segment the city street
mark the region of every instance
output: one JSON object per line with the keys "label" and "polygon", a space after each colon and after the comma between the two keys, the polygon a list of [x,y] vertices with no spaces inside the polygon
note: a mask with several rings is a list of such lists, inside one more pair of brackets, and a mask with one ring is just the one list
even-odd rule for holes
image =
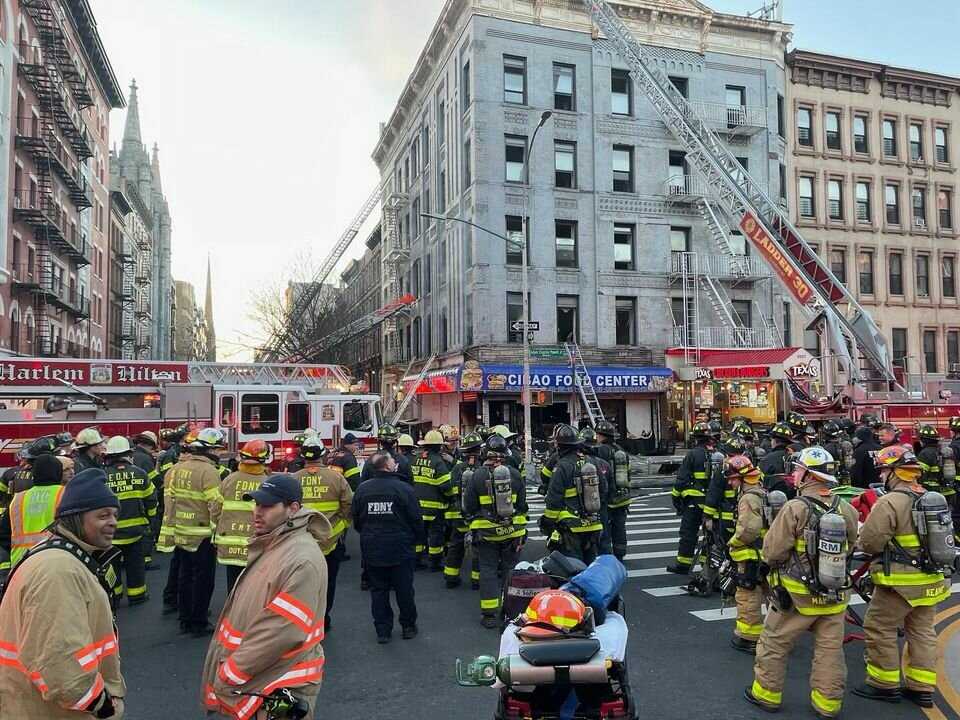
{"label": "city street", "polygon": [[[497,652],[497,634],[480,627],[478,597],[467,585],[448,592],[439,574],[418,573],[417,584],[420,635],[415,640],[401,641],[398,630],[391,645],[377,646],[370,618],[368,596],[359,590],[359,553],[356,533],[349,534],[349,546],[354,558],[342,567],[333,617],[334,628],[323,644],[328,664],[316,718],[395,718],[424,716],[458,720],[488,720],[495,706],[495,691],[458,687],[453,679],[455,658]],[[729,647],[735,612],[730,606],[721,611],[719,598],[693,599],[678,589],[678,578],[661,570],[675,552],[678,521],[663,491],[636,500],[629,520],[630,546],[626,562],[630,575],[624,594],[631,635],[627,653],[641,718],[713,717],[734,720],[768,717],[742,700],[742,690],[751,680],[751,659]],[[146,606],[120,612],[119,622],[124,674],[128,684],[128,717],[138,720],[204,717],[199,704],[199,673],[208,641],[177,636],[175,616],[161,617],[160,591],[165,577],[166,561],[161,555],[161,568],[147,575],[153,597]],[[939,710],[926,713],[930,719],[960,718],[960,697],[943,683],[949,675],[960,688],[960,603],[955,596],[939,608],[941,646],[947,648],[939,671],[943,693],[937,700]],[[782,718],[810,718],[807,684],[811,646],[805,640],[792,656]],[[862,700],[847,691],[844,717],[878,720],[925,717],[913,704],[889,705]],[[861,642],[847,644],[848,688],[860,683],[864,674]],[[537,497],[530,513],[531,538],[524,556],[536,558],[544,547],[535,526],[543,504]],[[224,576],[221,568],[212,614],[215,618],[223,599]]]}

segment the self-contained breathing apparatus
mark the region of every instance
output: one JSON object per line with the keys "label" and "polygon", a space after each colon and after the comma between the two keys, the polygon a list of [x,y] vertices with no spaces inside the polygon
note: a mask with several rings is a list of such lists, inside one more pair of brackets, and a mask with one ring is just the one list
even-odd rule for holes
{"label": "self-contained breathing apparatus", "polygon": [[954,537],[954,526],[950,507],[944,495],[933,491],[919,493],[906,489],[898,488],[892,491],[908,495],[912,500],[912,515],[919,541],[919,548],[914,552],[905,548],[895,537],[884,550],[882,559],[884,572],[889,574],[891,561],[909,565],[924,573],[934,573],[945,572],[952,575],[957,566],[957,556]]}
{"label": "self-contained breathing apparatus", "polygon": [[577,493],[584,515],[593,518],[599,517],[601,506],[601,498],[599,477],[596,466],[587,460],[582,460],[577,463],[575,482]]}
{"label": "self-contained breathing apparatus", "polygon": [[512,522],[514,511],[511,474],[509,468],[503,465],[494,467],[492,473],[488,473],[487,482],[487,492],[493,501],[494,515],[497,521],[504,523]]}
{"label": "self-contained breathing apparatus", "polygon": [[[739,572],[738,563],[727,557],[720,570],[720,588],[724,597],[735,593],[737,586],[746,590],[752,590],[765,581],[765,567],[761,561],[749,561],[745,563],[745,572]],[[762,536],[771,526],[776,517],[787,501],[786,495],[782,491],[776,490],[762,495],[763,503],[762,517],[763,521],[763,532],[755,544],[755,549],[759,551],[762,544]]]}
{"label": "self-contained breathing apparatus", "polygon": [[619,449],[614,452],[613,458],[614,460],[614,478],[617,491],[624,491],[629,490],[630,486],[629,473],[629,459],[627,454],[623,449]]}

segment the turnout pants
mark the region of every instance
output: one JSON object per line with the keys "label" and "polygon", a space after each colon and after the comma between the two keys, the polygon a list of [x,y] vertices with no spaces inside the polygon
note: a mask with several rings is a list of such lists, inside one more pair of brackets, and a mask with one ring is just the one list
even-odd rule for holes
{"label": "turnout pants", "polygon": [[480,572],[480,607],[483,615],[496,615],[500,609],[502,582],[500,578],[501,570],[504,574],[516,564],[520,542],[516,539],[493,542],[481,539],[475,546],[478,555]]}
{"label": "turnout pants", "polygon": [[[463,563],[466,553],[466,538],[470,531],[466,529],[462,529],[454,526],[451,530],[444,562],[444,577],[449,580],[459,580]],[[476,544],[472,544],[471,561],[471,582],[479,582],[480,577],[479,566]]]}
{"label": "turnout pants", "polygon": [[425,550],[430,563],[431,567],[440,569],[443,558],[444,546],[444,534],[445,524],[442,516],[434,515],[423,515],[423,519],[425,527],[427,539],[427,544],[426,548],[421,545],[416,546],[416,550],[420,558],[420,564],[424,562],[423,554]]}
{"label": "turnout pants", "polygon": [[178,582],[178,604],[179,618],[182,625],[191,630],[199,630],[207,626],[207,614],[215,583],[216,559],[216,552],[209,538],[205,538],[196,551],[191,552],[179,547],[174,551],[180,558],[180,568]]}
{"label": "turnout pants", "polygon": [[[562,527],[558,529],[560,540],[558,548],[565,555],[578,558],[588,565],[596,559],[599,549],[601,533],[597,531],[591,532],[575,533]],[[481,567],[481,583],[483,571]]]}
{"label": "turnout pants", "polygon": [[179,599],[179,583],[180,561],[180,556],[175,549],[170,556],[170,561],[167,580],[163,593],[163,604],[170,607],[177,607]]}
{"label": "turnout pants", "polygon": [[346,548],[342,536],[332,551],[325,556],[327,567],[327,589],[325,611],[325,629],[331,628],[330,614],[334,603],[338,573],[343,559],[346,554]]}
{"label": "turnout pants", "polygon": [[369,578],[371,598],[371,609],[375,628],[378,636],[390,636],[393,628],[394,616],[390,600],[391,590],[395,593],[401,628],[416,626],[417,618],[414,590],[414,561],[407,561],[397,565],[387,566],[375,566],[367,565],[367,573]]}
{"label": "turnout pants", "polygon": [[811,704],[822,715],[833,717],[840,713],[846,680],[846,667],[843,651],[845,612],[828,615],[803,615],[792,609],[785,613],[772,608],[767,616],[758,643],[754,668],[755,676],[751,691],[756,699],[771,707],[780,707],[788,657],[798,638],[808,631],[814,634],[813,658],[809,683],[811,688]]}
{"label": "turnout pants", "polygon": [[762,599],[762,592],[760,588],[747,589],[738,587],[735,596],[737,611],[737,618],[734,633],[737,637],[753,642],[757,642],[763,629],[763,618],[761,609]]}
{"label": "turnout pants", "polygon": [[627,528],[626,524],[629,510],[629,504],[621,507],[609,508],[609,525],[612,544],[612,550],[617,559],[622,560],[627,551]]}
{"label": "turnout pants", "polygon": [[120,544],[115,544],[115,548],[121,552],[113,562],[114,570],[117,580],[114,590],[117,601],[122,597],[125,585],[128,602],[134,604],[145,601],[147,597],[147,591],[145,573],[144,542],[139,538],[131,542]]}
{"label": "turnout pants", "polygon": [[702,506],[695,504],[688,504],[681,515],[681,522],[679,530],[679,539],[676,563],[691,569],[696,559],[694,557],[703,515]]}
{"label": "turnout pants", "polygon": [[901,658],[898,642],[898,628],[903,626],[906,639],[903,664],[906,687],[916,690],[933,692],[936,688],[937,639],[935,629],[936,606],[924,606],[912,607],[893,589],[881,586],[876,588],[866,614],[863,627],[865,639],[866,679],[867,684],[884,689],[899,688],[901,684],[900,672]]}

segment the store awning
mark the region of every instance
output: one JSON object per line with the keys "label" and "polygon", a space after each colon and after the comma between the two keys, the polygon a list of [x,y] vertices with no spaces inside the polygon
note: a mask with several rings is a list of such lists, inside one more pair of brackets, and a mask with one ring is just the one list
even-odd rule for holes
{"label": "store awning", "polygon": [[[417,394],[446,393],[458,392],[459,387],[458,378],[461,369],[459,365],[430,371],[429,370],[417,389]],[[419,376],[419,374],[404,377],[402,381],[404,393],[408,393]]]}
{"label": "store awning", "polygon": [[[589,366],[587,370],[596,394],[622,394],[666,392],[673,380],[673,371],[664,367],[609,367]],[[461,380],[461,391],[519,392],[522,385],[522,365],[489,365],[485,364],[480,368],[474,368],[470,374],[465,372]],[[575,388],[571,369],[566,366],[535,365],[530,367],[530,385],[533,390],[545,390],[564,393],[574,392]]]}

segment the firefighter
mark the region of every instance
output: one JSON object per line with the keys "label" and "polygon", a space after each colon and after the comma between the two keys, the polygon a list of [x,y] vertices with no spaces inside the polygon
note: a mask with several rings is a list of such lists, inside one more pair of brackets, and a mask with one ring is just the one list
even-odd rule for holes
{"label": "firefighter", "polygon": [[[175,428],[161,428],[158,437],[161,447],[151,479],[156,487],[158,503],[158,515],[160,522],[156,523],[154,534],[154,547],[160,551],[159,542],[162,522],[165,515],[165,478],[169,470],[179,462],[182,450],[181,446],[188,432],[188,425],[182,424]],[[179,564],[178,556],[174,553],[169,562],[166,582],[163,593],[163,614],[171,614],[177,612]],[[173,553],[172,545],[168,551]]]}
{"label": "firefighter", "polygon": [[474,431],[482,438],[484,442],[488,439],[493,432],[492,428],[489,427],[483,424],[478,424]]}
{"label": "firefighter", "polygon": [[132,606],[146,601],[148,597],[145,575],[144,536],[151,534],[151,523],[156,516],[157,508],[156,492],[145,471],[133,463],[131,445],[125,436],[114,436],[106,442],[104,464],[107,486],[117,497],[120,503],[120,510],[113,545],[121,553],[114,561],[114,570],[117,580],[114,590],[116,601],[123,595],[123,584],[119,580],[123,571],[128,603]]}
{"label": "firefighter", "polygon": [[20,450],[19,457],[19,463],[16,467],[8,469],[3,475],[2,488],[3,510],[5,510],[16,493],[24,491],[32,487],[33,481],[34,464],[41,455],[54,455],[55,445],[50,436],[46,436],[36,439]]}
{"label": "firefighter", "polygon": [[730,434],[717,448],[724,457],[724,461],[711,463],[711,476],[703,507],[704,522],[709,529],[718,531],[725,545],[731,538],[735,529],[735,515],[738,502],[738,486],[731,484],[727,469],[728,462],[737,457],[745,457],[745,445],[739,437]]}
{"label": "firefighter", "polygon": [[[378,448],[392,456],[397,464],[397,473],[412,483],[411,461],[406,454],[400,452],[397,444],[400,437],[395,427],[389,424],[382,424],[378,430]],[[367,480],[372,474],[372,468],[365,463],[360,475],[360,482]]]}
{"label": "firefighter", "polygon": [[[580,440],[577,431],[568,424],[560,424],[554,433],[558,455],[547,489],[544,512],[539,522],[540,529],[548,539],[548,548],[561,550],[563,554],[578,558],[589,565],[597,556],[602,529],[601,511],[603,498],[595,466],[579,453]],[[483,571],[481,567],[481,582],[483,578]]]}
{"label": "firefighter", "polygon": [[767,493],[762,484],[762,475],[745,454],[730,458],[725,464],[725,473],[729,486],[737,495],[734,531],[727,544],[730,558],[736,565],[736,576],[737,588],[735,596],[737,617],[731,644],[736,649],[753,655],[763,628],[763,619],[761,607],[763,597],[759,577],[760,550],[766,530],[765,510]]}
{"label": "firefighter", "polygon": [[610,539],[613,553],[621,562],[627,549],[626,523],[631,501],[629,482],[629,458],[624,449],[615,442],[620,437],[616,427],[611,421],[601,420],[596,425],[595,429],[597,444],[593,453],[606,462],[610,470],[607,480],[607,508]]}
{"label": "firefighter", "polygon": [[42,454],[33,463],[31,488],[16,494],[11,502],[9,511],[0,516],[0,573],[4,578],[11,567],[17,564],[29,548],[47,538],[47,527],[53,522],[63,489],[62,478],[63,468],[57,458],[50,454]]}
{"label": "firefighter", "polygon": [[360,470],[356,458],[356,453],[359,448],[360,442],[353,434],[348,432],[344,437],[339,448],[333,452],[327,460],[327,466],[340,468],[352,491],[355,491],[360,479]]}
{"label": "firefighter", "polygon": [[293,474],[302,469],[306,465],[302,452],[302,447],[307,439],[318,434],[314,430],[308,429],[294,436],[293,443],[294,457],[288,461],[285,466],[285,472]]}
{"label": "firefighter", "polygon": [[580,454],[585,457],[589,457],[589,461],[596,466],[600,480],[602,504],[601,511],[601,521],[603,526],[598,549],[599,554],[613,554],[609,505],[612,495],[616,493],[613,467],[598,454],[599,447],[595,430],[588,425],[579,431],[580,447]]}
{"label": "firefighter", "polygon": [[153,482],[154,472],[156,466],[156,458],[158,447],[158,442],[156,434],[149,430],[139,433],[133,437],[132,459],[133,463],[145,471]]}
{"label": "firefighter", "polygon": [[737,437],[743,441],[745,448],[744,454],[750,459],[752,463],[756,466],[763,453],[756,445],[754,432],[752,427],[746,419],[738,418],[733,423],[730,430],[730,434]]}
{"label": "firefighter", "polygon": [[[443,516],[447,506],[446,500],[450,481],[450,467],[443,459],[440,453],[444,438],[438,430],[430,430],[420,442],[421,450],[412,467],[414,485],[418,498],[427,535],[427,544],[426,551],[431,571],[441,572],[444,547],[444,527]],[[423,558],[424,549],[421,545],[417,547],[419,570],[427,566]]]}
{"label": "firefighter", "polygon": [[878,481],[873,455],[880,448],[873,429],[868,426],[862,426],[855,431],[855,437],[859,442],[855,441],[854,458],[854,465],[851,471],[851,484],[856,487],[867,488]]}
{"label": "firefighter", "polygon": [[102,458],[105,447],[105,440],[97,429],[93,427],[82,429],[77,435],[74,442],[75,456],[75,469],[77,473],[87,469],[102,466]]}
{"label": "firefighter", "polygon": [[[450,535],[447,545],[443,571],[446,588],[451,589],[458,587],[461,583],[460,574],[466,550],[466,538],[470,531],[468,522],[463,515],[462,494],[465,476],[469,480],[480,466],[483,442],[477,433],[469,433],[462,438],[459,446],[461,458],[451,470],[450,485],[447,491],[447,508],[444,514],[445,521],[450,531]],[[476,550],[472,554],[471,585],[479,589],[480,576],[477,555]]]}
{"label": "firefighter", "polygon": [[849,485],[849,469],[846,462],[847,456],[843,447],[843,433],[838,423],[832,420],[827,420],[821,427],[820,431],[821,437],[821,445],[835,460],[837,464],[837,480],[840,485]]}
{"label": "firefighter", "polygon": [[252,501],[243,500],[243,495],[255,491],[267,476],[272,454],[270,444],[258,439],[246,442],[239,452],[239,465],[237,471],[232,473],[221,483],[218,518],[214,541],[216,546],[217,562],[225,567],[228,596],[236,583],[237,579],[247,564],[247,545],[253,534],[252,526],[254,505]]}
{"label": "firefighter", "polygon": [[793,438],[793,444],[795,448],[801,449],[808,446],[808,441],[807,434],[808,424],[804,415],[795,411],[791,411],[786,415],[785,424],[790,428]]}
{"label": "firefighter", "polygon": [[714,419],[707,423],[709,435],[712,441],[713,446],[716,447],[722,439],[724,434],[722,423],[718,420]]}
{"label": "firefighter", "polygon": [[785,493],[789,499],[795,495],[795,490],[787,481],[787,475],[786,466],[789,449],[793,434],[789,426],[784,423],[776,423],[769,433],[772,444],[771,448],[760,461],[759,468],[763,476],[764,488],[768,491],[779,490]]}
{"label": "firefighter", "polygon": [[545,496],[558,458],[556,439],[557,432],[561,426],[561,423],[554,426],[552,435],[549,442],[550,452],[544,461],[540,471],[540,482],[537,491],[541,496]]}
{"label": "firefighter", "polygon": [[444,439],[442,454],[445,456],[445,461],[449,456],[448,464],[452,467],[454,462],[459,458],[460,431],[457,427],[447,424],[443,424],[439,429]]}
{"label": "firefighter", "polygon": [[709,482],[711,465],[712,442],[709,425],[698,421],[691,429],[690,435],[695,444],[686,454],[677,472],[677,478],[671,493],[674,507],[681,520],[678,550],[676,560],[665,568],[668,572],[684,575],[689,574],[694,562],[693,556],[696,546],[703,513],[703,507]]}
{"label": "firefighter", "polygon": [[891,423],[882,423],[877,430],[877,436],[879,441],[880,449],[900,444],[900,431],[896,426]]}
{"label": "firefighter", "polygon": [[932,425],[921,425],[917,433],[921,447],[920,451],[916,455],[918,464],[922,472],[918,482],[927,490],[941,493],[947,500],[948,504],[953,506],[956,492],[952,483],[945,482],[942,465],[939,433]]}
{"label": "firefighter", "polygon": [[307,465],[293,476],[301,483],[303,499],[302,503],[305,508],[317,511],[325,516],[330,525],[330,534],[321,546],[326,561],[328,579],[326,593],[325,628],[328,632],[332,627],[330,615],[334,602],[338,572],[345,552],[345,534],[352,521],[351,510],[353,492],[344,475],[338,471],[324,465],[323,461],[328,452],[321,438],[314,436],[305,440],[301,452]]}
{"label": "firefighter", "polygon": [[[840,498],[831,494],[831,487],[836,485],[834,459],[819,446],[803,449],[792,466],[792,477],[800,495],[787,502],[774,520],[763,541],[762,558],[769,567],[768,582],[774,590],[776,602],[766,617],[756,650],[754,683],[745,690],[745,699],[772,713],[780,709],[787,659],[796,641],[810,631],[813,635],[813,656],[810,680],[810,701],[817,718],[833,718],[840,713],[845,686],[846,668],[843,652],[844,618],[849,598],[848,556],[857,540],[858,512]],[[815,534],[818,549],[816,560],[807,553],[807,535]]]}
{"label": "firefighter", "polygon": [[[902,696],[925,708],[933,707],[933,694],[936,688],[937,639],[935,629],[936,605],[949,597],[950,591],[941,567],[933,561],[931,544],[939,539],[948,555],[953,555],[952,537],[934,536],[930,526],[921,538],[913,515],[918,502],[928,492],[919,482],[923,473],[922,464],[909,448],[893,446],[877,452],[876,463],[887,492],[878,499],[862,527],[859,545],[864,552],[876,556],[871,566],[871,575],[875,589],[864,620],[866,682],[852,691],[860,697],[896,703]],[[898,642],[898,630],[902,626],[906,639],[903,663],[904,687],[901,688],[901,655]]]}
{"label": "firefighter", "polygon": [[216,451],[224,446],[224,435],[219,429],[205,428],[196,433],[196,439],[187,446],[188,451],[182,459],[167,472],[165,479],[165,512],[157,550],[168,551],[173,550],[179,569],[177,580],[177,605],[181,631],[200,638],[214,632],[207,620],[207,614],[215,582],[216,559],[212,541],[212,529],[217,526],[222,501]]}
{"label": "firefighter", "polygon": [[401,457],[405,460],[409,473],[411,483],[413,482],[412,477],[412,466],[414,459],[414,452],[415,444],[411,435],[404,433],[397,438],[396,447],[397,456],[395,459],[399,469],[401,462]]}
{"label": "firefighter", "polygon": [[474,473],[463,489],[463,512],[476,539],[475,549],[479,560],[481,624],[488,630],[499,626],[501,577],[513,569],[526,532],[526,515],[527,509],[525,485],[519,471],[509,464],[509,450],[505,438],[493,433],[487,440],[484,463]]}
{"label": "firefighter", "polygon": [[522,473],[523,471],[523,454],[514,441],[519,436],[506,425],[502,424],[492,428],[491,433],[501,436],[507,442],[508,448],[508,454],[506,460],[507,463]]}

